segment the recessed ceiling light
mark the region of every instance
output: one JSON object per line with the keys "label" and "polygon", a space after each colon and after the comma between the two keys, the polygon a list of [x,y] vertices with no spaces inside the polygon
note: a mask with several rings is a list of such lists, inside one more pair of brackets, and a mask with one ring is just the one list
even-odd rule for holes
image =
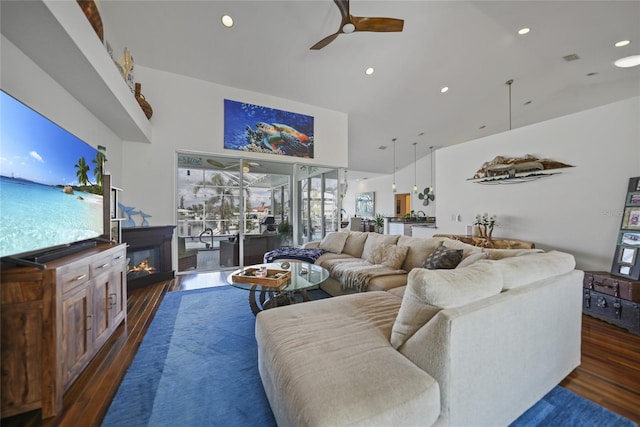
{"label": "recessed ceiling light", "polygon": [[617,42],[613,45],[616,47],[622,47],[626,46],[630,44],[630,41],[628,40],[622,40]]}
{"label": "recessed ceiling light", "polygon": [[233,18],[232,17],[228,15],[224,15],[221,19],[223,25],[228,28],[232,27],[234,24]]}
{"label": "recessed ceiling light", "polygon": [[518,34],[520,35],[524,35],[530,32],[531,29],[526,27],[525,27],[518,30]]}
{"label": "recessed ceiling light", "polygon": [[634,67],[640,65],[640,55],[634,55],[626,57],[617,60],[614,63],[615,66],[623,68],[627,68]]}
{"label": "recessed ceiling light", "polygon": [[444,86],[446,87],[441,88],[440,92],[442,93],[446,93],[449,89],[449,87],[448,87]]}
{"label": "recessed ceiling light", "polygon": [[365,72],[366,75],[372,75],[375,71],[376,70],[372,67],[370,67],[366,69]]}

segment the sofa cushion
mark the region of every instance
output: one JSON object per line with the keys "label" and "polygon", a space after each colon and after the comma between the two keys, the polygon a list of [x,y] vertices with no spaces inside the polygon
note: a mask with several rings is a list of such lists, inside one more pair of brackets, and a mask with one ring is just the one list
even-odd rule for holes
{"label": "sofa cushion", "polygon": [[551,251],[544,253],[538,253],[530,255],[505,258],[497,261],[483,261],[493,263],[501,273],[503,278],[503,289],[505,290],[517,288],[549,277],[567,273],[575,268],[575,260],[572,254],[556,251]]}
{"label": "sofa cushion", "polygon": [[511,257],[540,253],[545,252],[540,249],[501,249],[483,248],[483,252],[487,254],[489,259],[499,260],[500,259]]}
{"label": "sofa cushion", "polygon": [[468,266],[479,260],[483,259],[487,259],[489,258],[489,254],[485,252],[477,252],[479,253],[474,253],[462,259],[462,260],[455,268],[460,269],[458,268],[463,268]]}
{"label": "sofa cushion", "polygon": [[394,269],[400,269],[403,263],[409,247],[403,246],[398,246],[390,244],[383,244],[374,247],[366,261],[375,264],[381,264]]}
{"label": "sofa cushion", "polygon": [[368,233],[359,231],[347,231],[348,236],[343,249],[342,252],[357,258],[361,257],[363,252],[364,246],[368,236]]}
{"label": "sofa cushion", "polygon": [[414,268],[418,268],[422,266],[426,257],[434,251],[443,241],[449,240],[445,238],[422,238],[405,236],[401,236],[396,244],[399,246],[405,246],[409,247],[407,255],[403,264],[402,269],[406,271],[410,271]]}
{"label": "sofa cushion", "polygon": [[444,244],[435,249],[432,253],[425,258],[423,267],[427,269],[453,269],[461,262],[463,255],[463,251],[460,249],[449,250]]}
{"label": "sofa cushion", "polygon": [[499,270],[494,266],[494,262],[487,260],[481,260],[465,268],[449,270],[431,270],[418,268],[410,271],[400,310],[392,328],[391,343],[397,349],[420,328],[430,320],[440,309],[445,308],[459,307],[500,293],[503,286],[502,276]]}
{"label": "sofa cushion", "polygon": [[370,256],[371,252],[376,246],[384,244],[396,244],[399,237],[398,235],[385,235],[372,232],[368,232],[368,234],[361,257],[361,258],[366,260]]}
{"label": "sofa cushion", "polygon": [[319,248],[332,253],[338,254],[342,253],[348,234],[343,232],[332,232],[327,234],[320,243]]}
{"label": "sofa cushion", "polygon": [[445,246],[449,249],[459,249],[463,250],[463,258],[464,258],[472,254],[482,252],[482,248],[460,241],[446,238],[444,242]]}

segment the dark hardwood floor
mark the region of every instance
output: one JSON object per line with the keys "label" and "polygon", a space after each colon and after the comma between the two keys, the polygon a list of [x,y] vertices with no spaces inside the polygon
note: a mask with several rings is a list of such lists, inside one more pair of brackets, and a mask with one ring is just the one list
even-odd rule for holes
{"label": "dark hardwood floor", "polygon": [[[135,354],[154,315],[166,292],[206,287],[216,283],[226,283],[224,273],[209,273],[197,275],[184,276],[131,291],[128,298],[128,320],[126,325],[121,325],[111,338],[65,395],[63,412],[54,418],[40,421],[40,411],[35,411],[2,420],[2,426],[99,426],[122,379]],[[582,364],[560,384],[580,395],[640,424],[640,338],[612,325],[587,316],[583,316],[582,347]]]}

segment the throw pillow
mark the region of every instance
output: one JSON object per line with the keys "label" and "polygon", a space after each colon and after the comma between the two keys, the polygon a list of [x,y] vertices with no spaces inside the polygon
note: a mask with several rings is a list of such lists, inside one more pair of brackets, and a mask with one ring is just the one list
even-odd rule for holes
{"label": "throw pillow", "polygon": [[394,347],[398,348],[442,309],[458,307],[501,293],[503,285],[502,275],[495,266],[495,262],[488,260],[480,260],[464,269],[440,270],[414,269],[409,273],[407,285],[400,308],[392,329],[391,338],[391,343]]}
{"label": "throw pillow", "polygon": [[348,236],[348,233],[338,232],[333,232],[327,234],[319,244],[319,248],[332,253],[339,254],[341,253],[344,247],[346,240]]}
{"label": "throw pillow", "polygon": [[367,238],[365,242],[361,258],[366,260],[369,256],[372,250],[376,247],[383,244],[390,244],[395,245],[400,237],[399,235],[386,235],[380,234],[373,232],[367,232]]}
{"label": "throw pillow", "polygon": [[385,248],[390,245],[378,245],[371,250],[367,258],[366,257],[366,261],[372,264],[382,264]]}
{"label": "throw pillow", "polygon": [[403,263],[408,252],[409,246],[384,245],[387,246],[387,250],[385,250],[382,264],[390,268],[395,270],[400,269]]}
{"label": "throw pillow", "polygon": [[445,245],[441,245],[424,260],[423,268],[434,270],[435,269],[453,269],[461,262],[463,255],[463,250],[449,250]]}
{"label": "throw pillow", "polygon": [[372,264],[384,265],[395,270],[400,269],[408,252],[409,246],[398,246],[390,244],[381,244],[372,249],[366,261]]}
{"label": "throw pillow", "polygon": [[489,258],[489,254],[485,252],[477,252],[479,253],[474,253],[462,259],[462,260],[455,268],[457,269],[466,267],[474,263],[479,260],[483,259],[487,259]]}

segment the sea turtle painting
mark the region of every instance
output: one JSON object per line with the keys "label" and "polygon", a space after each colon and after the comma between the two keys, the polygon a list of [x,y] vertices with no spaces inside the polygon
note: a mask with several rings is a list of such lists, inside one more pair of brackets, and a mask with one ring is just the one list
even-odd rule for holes
{"label": "sea turtle painting", "polygon": [[302,157],[313,157],[313,142],[312,138],[285,124],[258,122],[254,131],[247,125],[247,142],[251,143],[260,144],[274,152],[283,152],[287,154]]}
{"label": "sea turtle painting", "polygon": [[303,114],[289,112],[251,104],[241,103],[225,99],[225,148],[246,151],[310,158],[314,158],[314,141],[313,130],[314,118]]}

